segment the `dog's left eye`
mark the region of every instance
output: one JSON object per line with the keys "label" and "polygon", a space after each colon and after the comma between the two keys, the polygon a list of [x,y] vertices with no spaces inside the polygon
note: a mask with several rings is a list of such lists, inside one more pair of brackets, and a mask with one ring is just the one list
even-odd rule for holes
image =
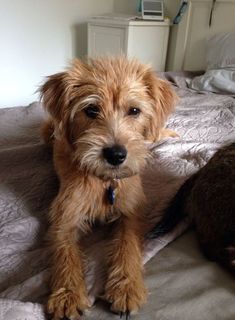
{"label": "dog's left eye", "polygon": [[128,111],[128,115],[135,116],[139,115],[141,111],[139,108],[135,107],[131,107]]}
{"label": "dog's left eye", "polygon": [[93,119],[97,118],[97,117],[99,114],[100,110],[98,106],[91,104],[87,106],[84,110],[84,111],[87,116],[88,117]]}

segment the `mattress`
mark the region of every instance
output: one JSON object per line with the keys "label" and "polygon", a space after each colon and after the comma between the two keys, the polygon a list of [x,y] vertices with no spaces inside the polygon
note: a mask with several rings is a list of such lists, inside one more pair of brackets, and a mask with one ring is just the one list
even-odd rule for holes
{"label": "mattress", "polygon": [[[40,140],[39,129],[45,115],[40,104],[36,102],[26,107],[0,109],[0,284],[0,319],[9,320],[45,320],[43,306],[49,293],[48,282],[49,277],[48,252],[43,240],[48,227],[47,214],[50,205],[58,190],[58,183],[53,166],[51,149]],[[170,234],[163,238],[146,241],[143,260],[146,266],[145,280],[149,291],[148,302],[133,319],[188,320],[207,320],[214,319],[227,320],[235,318],[235,306],[234,302],[235,282],[233,278],[216,264],[203,257],[198,247],[194,231],[189,228],[184,221]],[[187,81],[192,75],[188,73],[164,73],[159,76],[170,80],[180,98],[175,113],[169,118],[167,126],[178,132],[180,138],[169,138],[149,146],[153,155],[152,160],[142,177],[149,205],[149,223],[153,223],[159,219],[168,203],[185,179],[202,167],[220,146],[235,140],[235,101],[232,97],[210,93],[198,93],[187,88]],[[98,298],[102,290],[103,284],[102,248],[106,239],[98,232],[94,236],[98,240],[87,248],[89,267],[86,276],[90,296],[95,305],[85,314],[85,319],[120,319],[110,312],[107,304]]]}

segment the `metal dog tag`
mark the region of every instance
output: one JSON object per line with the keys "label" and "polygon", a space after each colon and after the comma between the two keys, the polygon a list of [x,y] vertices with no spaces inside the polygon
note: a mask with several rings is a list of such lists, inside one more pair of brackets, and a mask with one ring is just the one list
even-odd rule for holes
{"label": "metal dog tag", "polygon": [[113,205],[115,200],[115,191],[112,186],[109,186],[108,190],[107,188],[107,197],[109,204]]}
{"label": "metal dog tag", "polygon": [[118,184],[117,179],[112,179],[109,187],[107,190],[107,197],[109,204],[113,205],[114,204],[116,195],[115,190],[117,188]]}

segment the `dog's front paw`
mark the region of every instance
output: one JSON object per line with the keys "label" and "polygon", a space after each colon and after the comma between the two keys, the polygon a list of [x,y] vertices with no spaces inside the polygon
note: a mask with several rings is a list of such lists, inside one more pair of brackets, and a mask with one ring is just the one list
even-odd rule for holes
{"label": "dog's front paw", "polygon": [[111,304],[111,310],[116,313],[118,313],[121,315],[126,314],[126,319],[129,319],[129,315],[137,312],[142,304],[146,302],[147,292],[142,279],[138,281],[131,281],[128,279],[124,279],[116,283],[108,283],[106,287],[105,299]]}
{"label": "dog's front paw", "polygon": [[51,294],[48,301],[47,306],[47,313],[49,319],[58,320],[63,319],[74,320],[80,320],[84,310],[89,307],[89,301],[86,295],[82,295],[77,292],[63,288],[60,288]]}

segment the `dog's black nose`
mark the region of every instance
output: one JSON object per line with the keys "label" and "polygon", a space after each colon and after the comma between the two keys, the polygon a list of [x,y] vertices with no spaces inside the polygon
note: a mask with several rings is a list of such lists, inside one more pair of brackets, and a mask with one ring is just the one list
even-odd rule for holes
{"label": "dog's black nose", "polygon": [[127,151],[123,146],[117,145],[113,145],[115,146],[104,148],[103,151],[103,156],[107,161],[109,163],[115,166],[122,164],[125,160],[127,155]]}

